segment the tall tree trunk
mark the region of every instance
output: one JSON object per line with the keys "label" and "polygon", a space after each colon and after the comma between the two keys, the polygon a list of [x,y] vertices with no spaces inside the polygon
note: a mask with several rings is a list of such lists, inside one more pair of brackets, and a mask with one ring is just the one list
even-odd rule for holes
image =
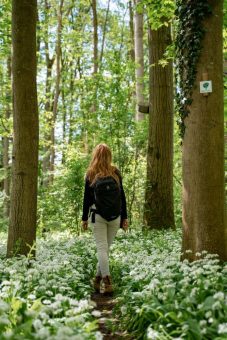
{"label": "tall tree trunk", "polygon": [[[65,153],[67,145],[66,141],[67,127],[67,106],[65,92],[66,82],[65,84],[65,79],[66,78],[62,77],[62,92],[61,90],[62,96],[62,135],[62,164],[66,163],[65,162]],[[65,61],[62,56],[62,54],[61,53],[61,58],[62,70],[66,68],[68,67],[66,66],[65,68]]]}
{"label": "tall tree trunk", "polygon": [[51,134],[50,136],[52,118],[51,97],[51,84],[52,70],[54,59],[54,58],[50,59],[49,56],[48,47],[48,43],[46,43],[46,74],[46,91],[45,89],[46,94],[45,111],[46,115],[47,127],[47,131],[44,138],[45,139],[44,154],[42,166],[44,178],[43,183],[44,187],[48,185],[48,176],[46,176],[48,171],[50,167],[50,152]]}
{"label": "tall tree trunk", "polygon": [[[90,111],[92,115],[92,131],[96,131],[97,121],[97,114],[96,116],[97,108],[97,76],[99,64],[98,55],[98,27],[97,6],[97,2],[96,0],[92,0],[92,10],[93,32],[93,85],[92,89],[93,99],[91,105],[90,110],[86,112],[83,116],[83,124],[85,128],[84,127],[83,135],[84,149],[85,153],[89,153],[90,151],[89,138],[90,137],[88,133],[89,130],[88,123],[90,115],[89,112]],[[93,144],[94,144],[95,138],[95,132],[93,132],[92,135],[93,140]]]}
{"label": "tall tree trunk", "polygon": [[[110,0],[108,0],[107,8],[106,13],[105,20],[103,28],[103,33],[102,44],[101,49],[99,62],[100,66],[100,68],[102,67],[102,63],[103,55],[104,51],[105,41],[107,26],[109,12],[110,4]],[[97,52],[97,57],[98,55],[98,50]]]}
{"label": "tall tree trunk", "polygon": [[49,41],[48,16],[48,12],[50,8],[50,5],[47,0],[45,0],[45,13],[46,17],[45,20],[46,26],[45,49],[46,71],[45,97],[45,109],[46,127],[47,131],[45,132],[44,139],[44,155],[42,164],[43,176],[43,183],[42,181],[43,186],[48,186],[49,182],[48,172],[50,168],[50,154],[51,136],[52,114],[52,110],[53,112],[51,101],[52,101],[51,96],[52,98],[51,89],[52,72],[55,56],[50,59],[49,45]]}
{"label": "tall tree trunk", "polygon": [[[10,186],[9,167],[9,140],[8,136],[4,136],[3,139],[3,167],[6,172],[6,175],[4,179],[4,193],[5,197],[4,208],[4,213],[5,217],[9,217],[9,211],[10,207],[9,204]],[[7,109],[6,117],[8,116],[9,118],[9,112]]]}
{"label": "tall tree trunk", "polygon": [[[183,240],[182,249],[184,253],[187,249],[193,252],[183,256],[195,261],[196,257],[196,253],[205,250],[209,252],[218,254],[222,260],[227,260],[227,249],[224,218],[224,206],[225,202],[224,189],[224,123],[223,100],[223,55],[222,34],[223,12],[223,1],[219,0],[210,0],[209,2],[212,7],[212,14],[204,20],[205,36],[203,42],[203,47],[197,67],[197,71],[196,86],[193,90],[192,97],[193,101],[190,107],[190,113],[185,122],[186,127],[183,145]],[[207,96],[200,94],[199,87],[199,83],[203,78],[203,73],[207,73],[209,78],[213,83],[213,92]]]}
{"label": "tall tree trunk", "polygon": [[130,44],[131,42],[131,48],[130,53],[132,61],[135,62],[135,45],[134,47],[135,42],[134,25],[134,18],[132,2],[131,0],[129,2],[129,18],[130,36],[131,39]]}
{"label": "tall tree trunk", "polygon": [[57,116],[58,102],[60,91],[61,66],[61,45],[62,23],[62,12],[64,1],[65,0],[60,0],[58,16],[57,38],[56,51],[56,84],[54,100],[53,107],[53,118],[51,130],[51,145],[50,154],[51,152],[50,159],[50,170],[51,174],[49,179],[50,183],[53,183],[54,174],[55,156],[55,127]]}
{"label": "tall tree trunk", "polygon": [[170,27],[163,26],[157,30],[149,30],[149,64],[154,66],[150,68],[150,105],[149,128],[149,134],[147,160],[147,179],[144,216],[145,224],[148,228],[174,227],[173,193],[173,73],[172,62],[169,62],[164,68],[160,65],[158,65],[158,61],[162,58],[167,46],[171,43],[171,32]]}
{"label": "tall tree trunk", "polygon": [[[136,68],[135,72],[136,84],[136,103],[137,101],[136,110],[136,121],[140,121],[144,119],[144,114],[140,112],[139,111],[139,105],[144,106],[144,65],[143,32],[143,13],[139,13],[137,9],[135,11],[134,18],[135,32],[134,36],[135,46],[135,58]],[[135,3],[137,5],[142,1],[140,0],[136,0]]]}
{"label": "tall tree trunk", "polygon": [[98,24],[97,13],[96,4],[96,0],[92,0],[92,4],[93,20],[93,74],[96,75],[98,71]]}
{"label": "tall tree trunk", "polygon": [[[6,172],[6,176],[4,179],[4,190],[5,196],[4,215],[9,218],[10,204],[9,200],[10,190],[10,185],[9,164],[9,135],[8,137],[7,135],[3,137],[3,166]],[[9,83],[11,84],[11,56],[9,56],[7,62],[7,70]],[[7,106],[6,113],[5,118],[6,116],[6,121],[10,118],[10,114],[11,108],[10,102],[7,102]],[[11,97],[11,87],[8,91],[7,89],[8,95],[7,93],[8,101],[9,101]]]}
{"label": "tall tree trunk", "polygon": [[[76,76],[76,73],[77,69],[74,70],[73,67],[72,63],[70,63],[70,71],[71,69],[70,78],[70,104],[69,121],[69,126],[68,139],[68,143],[70,144],[72,143],[73,131],[73,122],[74,104],[74,72]],[[78,59],[78,64],[79,62],[79,57]]]}
{"label": "tall tree trunk", "polygon": [[12,64],[13,86],[13,102],[14,134],[12,182],[10,214],[10,220],[8,238],[7,255],[12,257],[15,253],[27,255],[36,240],[37,195],[38,159],[38,111],[37,98],[36,75],[36,33],[37,11],[37,4],[36,0],[12,0],[12,39],[13,51]]}
{"label": "tall tree trunk", "polygon": [[[0,153],[0,170],[3,169],[3,147],[4,149],[3,144],[3,136],[1,139],[2,148],[1,146]],[[3,191],[4,189],[4,180],[0,180],[0,191]]]}

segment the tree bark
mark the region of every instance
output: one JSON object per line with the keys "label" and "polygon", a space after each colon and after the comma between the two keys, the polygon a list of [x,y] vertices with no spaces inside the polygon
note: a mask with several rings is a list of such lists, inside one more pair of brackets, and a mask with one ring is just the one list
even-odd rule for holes
{"label": "tree bark", "polygon": [[[70,77],[70,104],[69,121],[69,126],[68,143],[71,145],[73,137],[73,121],[74,105],[73,107],[74,99],[74,73],[76,74],[77,69],[74,70],[72,64],[69,65],[71,66],[70,69],[71,70]],[[78,59],[78,64],[79,62],[79,57]]]}
{"label": "tree bark", "polygon": [[56,51],[56,84],[54,100],[53,107],[53,118],[51,130],[51,138],[50,159],[50,176],[49,181],[51,185],[53,182],[54,177],[55,155],[55,125],[57,117],[58,99],[59,99],[60,89],[61,67],[61,45],[62,23],[62,12],[64,1],[65,0],[60,0],[58,16],[57,38]]}
{"label": "tree bark", "polygon": [[54,60],[54,58],[52,59],[49,58],[49,54],[50,53],[46,52],[46,68],[47,66],[46,73],[46,91],[45,89],[46,94],[45,111],[46,115],[47,129],[48,130],[45,134],[45,138],[44,136],[45,141],[44,152],[43,162],[42,166],[44,179],[43,181],[43,185],[46,186],[48,185],[48,176],[46,176],[47,173],[50,167],[50,154],[51,134],[50,135],[51,127],[52,117],[51,96],[51,86],[52,68]]}
{"label": "tree bark", "polygon": [[[144,113],[140,112],[138,108],[139,105],[144,105],[144,59],[143,38],[143,13],[139,13],[137,9],[135,10],[134,19],[135,32],[134,36],[135,40],[134,39],[135,45],[135,61],[136,67],[135,71],[136,87],[136,103],[137,101],[136,110],[136,121],[140,121],[144,119]],[[140,0],[136,0],[135,3],[137,5],[142,1]]]}
{"label": "tree bark", "polygon": [[132,2],[131,0],[129,2],[129,19],[130,37],[131,46],[130,55],[133,62],[135,63],[135,48],[134,46],[135,42],[134,25],[134,18]]}
{"label": "tree bark", "polygon": [[50,59],[49,45],[49,41],[48,36],[49,38],[48,19],[48,13],[50,6],[47,0],[45,0],[46,30],[45,45],[45,49],[46,71],[46,75],[45,94],[46,98],[45,99],[45,104],[46,126],[46,131],[44,137],[44,153],[42,165],[43,175],[43,179],[42,184],[45,188],[49,183],[49,177],[48,172],[50,168],[50,155],[51,137],[51,133],[53,109],[51,103],[52,99],[51,88],[52,72],[55,56]]}
{"label": "tree bark", "polygon": [[[1,146],[0,153],[0,170],[3,169],[3,136],[1,139],[2,148]],[[0,191],[3,191],[4,189],[4,180],[0,180]]]}
{"label": "tree bark", "polygon": [[28,255],[28,254],[36,239],[37,194],[38,160],[38,111],[37,98],[36,75],[36,33],[37,11],[37,4],[36,0],[12,0],[12,39],[13,51],[12,64],[13,86],[13,104],[14,134],[12,184],[10,214],[10,220],[8,238],[7,255],[12,256],[16,254]]}
{"label": "tree bark", "polygon": [[[209,2],[212,7],[212,15],[208,17],[204,20],[205,35],[203,42],[203,46],[197,68],[196,86],[193,90],[192,97],[193,101],[190,107],[190,113],[185,121],[186,129],[183,144],[183,238],[182,249],[184,253],[183,257],[192,260],[198,259],[196,253],[205,250],[211,253],[215,253],[219,255],[220,259],[227,260],[226,235],[224,213],[225,198],[224,193],[224,123],[223,100],[223,55],[222,34],[223,12],[223,1],[219,0],[210,0]],[[204,73],[208,75],[209,80],[212,80],[213,86],[213,92],[206,96],[200,95],[199,83],[203,78]],[[191,250],[193,253],[185,253],[186,250]]]}
{"label": "tree bark", "polygon": [[102,63],[103,55],[104,51],[105,41],[107,26],[109,12],[110,4],[110,0],[108,0],[108,2],[107,7],[105,20],[103,28],[103,33],[102,44],[101,49],[99,62],[100,66],[100,68],[102,67]]}
{"label": "tree bark", "polygon": [[[10,204],[9,198],[10,194],[10,188],[9,159],[9,135],[8,137],[7,135],[3,137],[3,166],[6,172],[6,176],[4,179],[4,187],[5,198],[4,211],[4,215],[9,218]],[[10,118],[11,108],[10,102],[11,94],[11,89],[7,91],[7,95],[8,99],[6,112],[5,117],[6,117],[6,121]],[[7,62],[7,70],[9,83],[11,83],[11,56],[9,56]]]}
{"label": "tree bark", "polygon": [[174,227],[173,190],[173,70],[171,61],[164,68],[160,65],[158,65],[158,61],[162,58],[167,46],[171,43],[171,32],[170,27],[163,26],[157,30],[149,30],[149,64],[154,66],[150,67],[150,79],[149,83],[150,97],[149,134],[147,160],[147,178],[144,215],[144,221],[147,228],[158,228]]}
{"label": "tree bark", "polygon": [[97,13],[96,4],[96,0],[92,0],[92,4],[93,20],[93,74],[96,75],[98,71],[98,24]]}
{"label": "tree bark", "polygon": [[62,89],[62,102],[63,106],[62,121],[62,142],[63,146],[62,151],[62,164],[65,164],[65,154],[66,138],[66,134],[67,116],[67,111],[65,97],[64,84],[63,82]]}

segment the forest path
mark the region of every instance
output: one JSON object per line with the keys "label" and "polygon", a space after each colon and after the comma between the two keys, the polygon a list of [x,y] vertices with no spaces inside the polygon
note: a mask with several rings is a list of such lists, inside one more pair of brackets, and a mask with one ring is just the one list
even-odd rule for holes
{"label": "forest path", "polygon": [[96,303],[96,310],[100,312],[100,316],[96,318],[98,319],[99,330],[102,334],[104,340],[118,340],[123,339],[128,340],[132,340],[134,339],[125,332],[114,330],[112,333],[111,328],[116,325],[117,325],[118,321],[118,320],[113,317],[113,315],[112,311],[116,303],[114,296],[106,296],[102,294],[98,293],[94,293],[91,295],[91,299]]}

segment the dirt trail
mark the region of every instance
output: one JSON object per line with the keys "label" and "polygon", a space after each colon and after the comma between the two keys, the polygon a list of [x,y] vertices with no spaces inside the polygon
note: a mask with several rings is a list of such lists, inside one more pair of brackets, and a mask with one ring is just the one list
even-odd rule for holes
{"label": "dirt trail", "polygon": [[118,340],[123,339],[128,340],[132,340],[134,339],[127,334],[128,333],[123,333],[119,331],[114,331],[114,333],[111,332],[111,327],[108,327],[108,325],[113,324],[117,324],[117,320],[113,318],[112,309],[113,309],[116,302],[114,298],[115,297],[108,296],[98,293],[93,293],[91,297],[91,298],[96,304],[96,310],[97,310],[101,313],[99,317],[98,318],[99,330],[103,335],[103,339],[106,340]]}

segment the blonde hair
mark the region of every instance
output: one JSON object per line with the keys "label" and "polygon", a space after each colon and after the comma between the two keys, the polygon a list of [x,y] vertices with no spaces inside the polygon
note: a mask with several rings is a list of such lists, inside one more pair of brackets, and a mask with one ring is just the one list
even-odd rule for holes
{"label": "blonde hair", "polygon": [[98,178],[110,176],[114,178],[119,185],[120,182],[119,177],[116,172],[118,171],[116,167],[111,164],[112,160],[112,154],[110,148],[105,144],[98,144],[94,149],[91,161],[87,170],[86,176],[92,186]]}

